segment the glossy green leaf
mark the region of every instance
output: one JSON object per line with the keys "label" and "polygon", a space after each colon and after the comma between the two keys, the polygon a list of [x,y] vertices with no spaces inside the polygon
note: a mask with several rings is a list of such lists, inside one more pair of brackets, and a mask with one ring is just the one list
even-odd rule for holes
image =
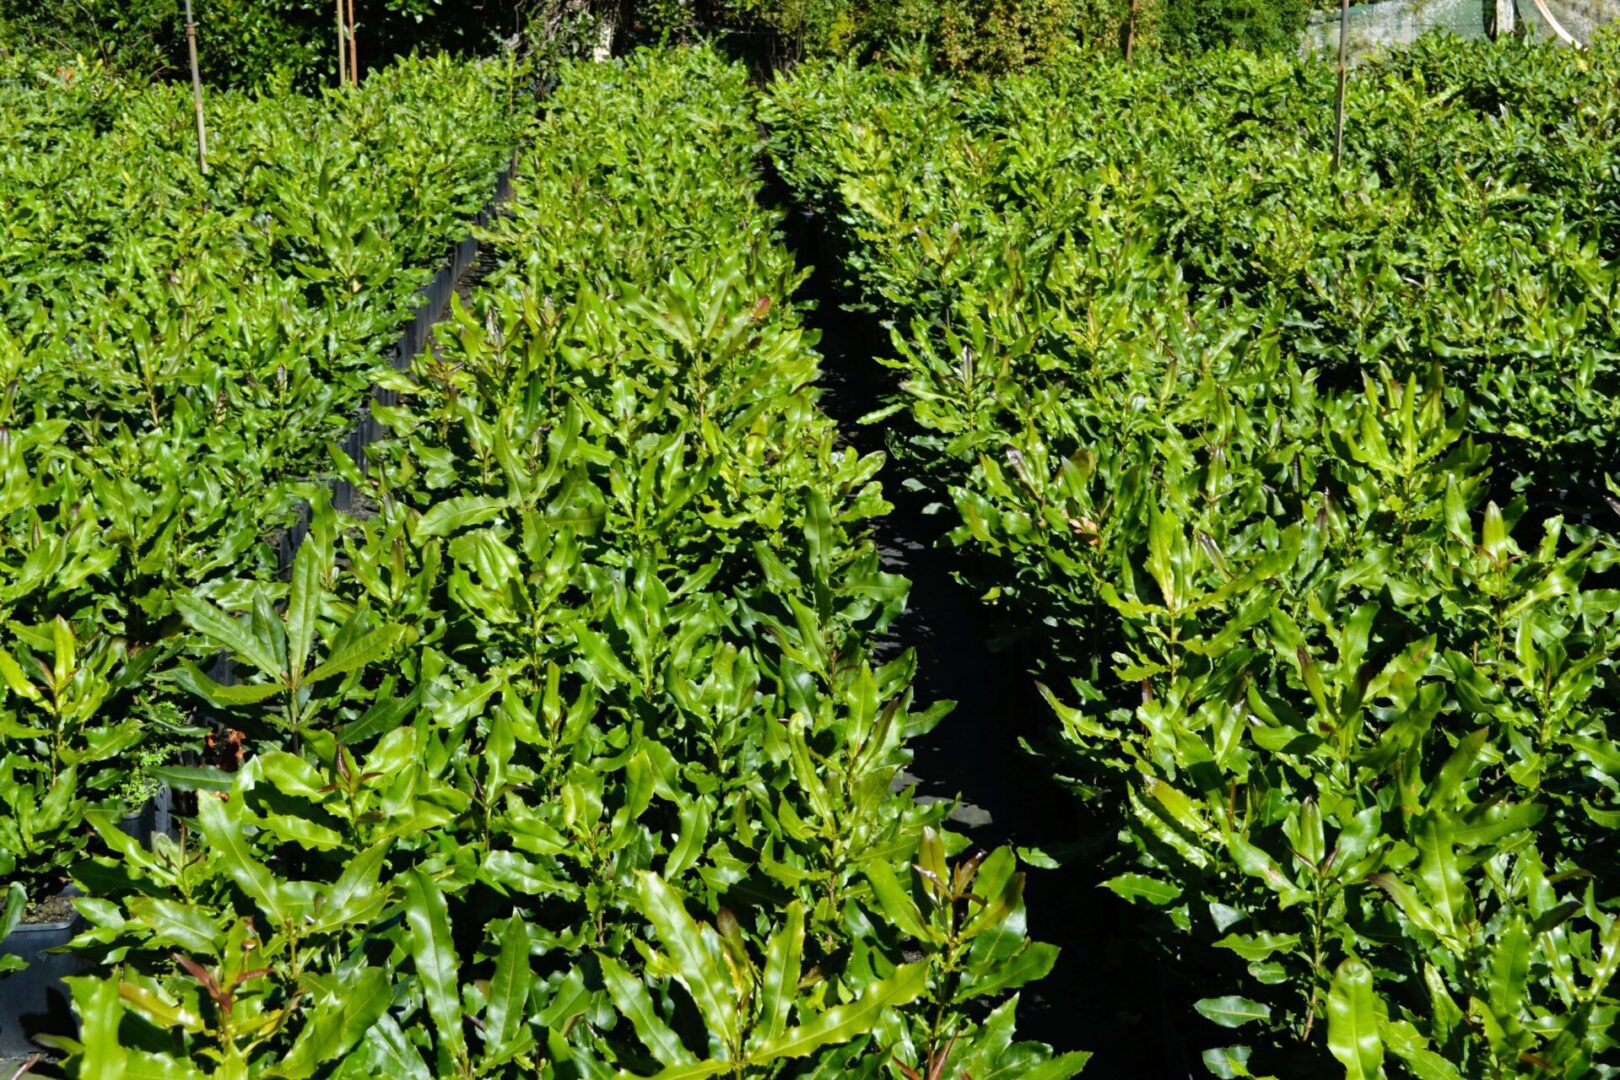
{"label": "glossy green leaf", "polygon": [[804,909],[797,900],[788,905],[783,922],[767,945],[762,983],[757,1037],[767,1042],[779,1038],[786,1030],[801,978],[805,928]]}
{"label": "glossy green leaf", "polygon": [[1271,1016],[1270,1007],[1263,1003],[1233,995],[1200,999],[1193,1006],[1202,1016],[1223,1027],[1235,1028],[1251,1022],[1266,1020]]}
{"label": "glossy green leaf", "polygon": [[1343,961],[1335,971],[1328,999],[1328,1045],[1333,1055],[1345,1068],[1348,1080],[1375,1080],[1381,1075],[1385,1050],[1378,1029],[1378,1017],[1371,970],[1361,961],[1351,958]]}
{"label": "glossy green leaf", "polygon": [[654,874],[642,873],[638,889],[642,909],[672,961],[676,975],[690,994],[711,1031],[723,1045],[735,1045],[738,1033],[737,1008],[720,960],[718,945],[706,942],[697,924],[688,913],[679,894]]}
{"label": "glossy green leaf", "polygon": [[451,938],[445,897],[436,882],[419,868],[404,874],[405,917],[409,932],[410,955],[422,984],[428,1012],[436,1030],[438,1043],[457,1061],[466,1058],[466,1044],[458,985],[458,960]]}
{"label": "glossy green leaf", "polygon": [[617,1009],[631,1022],[639,1039],[659,1062],[669,1067],[696,1064],[696,1058],[681,1042],[678,1036],[657,1013],[648,989],[621,964],[610,956],[598,957],[605,985]]}
{"label": "glossy green leaf", "polygon": [[909,964],[900,966],[889,978],[872,984],[852,1003],[830,1009],[773,1039],[763,1042],[751,1056],[751,1060],[760,1064],[779,1059],[803,1057],[823,1047],[848,1041],[874,1029],[885,1010],[912,1002],[926,990],[928,972],[926,964]]}
{"label": "glossy green leaf", "polygon": [[301,545],[294,559],[287,613],[289,658],[288,663],[289,672],[298,678],[303,674],[315,640],[322,590],[320,557],[315,543],[307,542]]}
{"label": "glossy green leaf", "polygon": [[203,836],[224,861],[226,871],[239,887],[275,922],[283,923],[289,918],[289,910],[282,900],[281,887],[274,875],[255,855],[244,834],[240,814],[240,795],[228,803],[213,795],[204,795],[198,799],[198,820]]}
{"label": "glossy green leaf", "polygon": [[330,655],[308,675],[306,682],[314,683],[339,675],[356,671],[384,657],[404,635],[404,628],[399,626],[385,626],[372,631]]}
{"label": "glossy green leaf", "polygon": [[272,644],[256,636],[241,622],[222,611],[209,601],[185,594],[175,596],[176,607],[192,627],[216,644],[253,665],[258,671],[274,680],[279,680],[283,673]]}
{"label": "glossy green leaf", "polygon": [[500,949],[491,980],[484,1026],[484,1037],[487,1045],[497,1048],[514,1046],[528,1016],[527,1002],[534,975],[531,968],[528,928],[520,918],[514,917],[506,923],[500,937]]}

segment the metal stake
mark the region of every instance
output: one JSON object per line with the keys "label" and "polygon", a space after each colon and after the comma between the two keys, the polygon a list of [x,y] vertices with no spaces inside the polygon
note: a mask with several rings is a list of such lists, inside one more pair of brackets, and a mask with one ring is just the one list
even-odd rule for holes
{"label": "metal stake", "polygon": [[202,174],[206,175],[208,171],[206,155],[206,133],[198,57],[195,23],[193,17],[191,0],[185,0],[186,33],[194,95],[199,167]]}
{"label": "metal stake", "polygon": [[1347,83],[1348,14],[1350,5],[1349,0],[1341,0],[1341,9],[1338,78],[1336,104],[1336,131],[1333,170],[1336,174],[1339,170],[1342,162],[1345,120],[1345,106]]}

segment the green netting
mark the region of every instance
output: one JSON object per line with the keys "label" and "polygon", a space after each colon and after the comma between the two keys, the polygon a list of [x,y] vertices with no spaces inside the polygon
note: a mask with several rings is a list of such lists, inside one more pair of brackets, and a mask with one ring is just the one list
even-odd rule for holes
{"label": "green netting", "polygon": [[[1485,37],[1485,4],[1480,0],[1387,0],[1383,2],[1352,6],[1349,13],[1348,43],[1350,53],[1355,56],[1409,44],[1430,31],[1445,31],[1470,38]],[[1307,29],[1306,46],[1307,50],[1336,52],[1339,44],[1339,19],[1336,14],[1313,21]]]}
{"label": "green netting", "polygon": [[[1493,0],[1388,0],[1357,5],[1350,9],[1348,43],[1352,57],[1409,44],[1427,32],[1442,31],[1470,38],[1485,37],[1489,10],[1494,7]],[[1620,0],[1544,0],[1554,19],[1579,40],[1586,40],[1597,26],[1620,17]],[[1337,52],[1339,41],[1339,16],[1334,12],[1313,19],[1306,31],[1305,45],[1306,51]],[[1556,35],[1531,0],[1517,0],[1518,18],[1522,31],[1538,38],[1554,39]]]}

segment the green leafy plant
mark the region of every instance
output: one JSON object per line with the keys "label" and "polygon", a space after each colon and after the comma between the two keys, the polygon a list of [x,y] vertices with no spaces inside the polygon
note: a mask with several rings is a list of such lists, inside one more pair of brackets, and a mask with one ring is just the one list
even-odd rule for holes
{"label": "green leafy plant", "polygon": [[1563,185],[1609,151],[1608,131],[1552,142],[1530,134],[1613,66],[1612,45],[1588,55],[1434,42],[1370,67],[1356,84],[1344,172],[1329,170],[1331,81],[1325,67],[1232,54],[1186,64],[1052,70],[982,87],[926,74],[827,64],[778,80],[764,102],[776,162],[799,196],[833,221],[852,289],[892,324],[897,394],[874,413],[916,483],[954,511],[948,541],[967,550],[961,572],[989,601],[1054,710],[1054,736],[1038,759],[1089,798],[1112,891],[1165,914],[1165,950],[1196,973],[1185,1021],[1210,1041],[1204,1064],[1215,1074],[1600,1075],[1614,1001],[1605,942],[1613,933],[1612,593],[1601,580],[1615,560],[1596,449],[1612,414],[1608,281],[1590,245],[1613,230],[1605,207],[1568,203]]}
{"label": "green leafy plant", "polygon": [[800,280],[758,200],[757,141],[745,72],[704,49],[568,68],[507,218],[489,229],[499,265],[443,327],[437,349],[387,381],[398,402],[375,410],[393,434],[365,473],[333,455],[374,513],[353,521],[317,498],[287,585],[248,578],[210,582],[174,601],[196,635],[251,669],[239,686],[212,682],[193,664],[179,678],[252,739],[240,769],[174,772],[198,797],[197,827],[147,853],[100,830],[112,852],[79,867],[87,927],[75,944],[109,970],[75,986],[86,1037],[65,1046],[72,1069],[171,1068],[186,1074],[497,1076],[861,1075],[904,1079],[915,1066],[1074,1076],[1084,1059],[1013,1041],[1015,989],[1049,970],[1055,953],[1025,936],[1021,879],[1010,851],[963,859],[951,898],[927,897],[928,942],[887,921],[874,881],[909,878],[913,862],[966,844],[938,829],[950,808],[896,789],[912,736],[940,722],[950,705],[914,703],[915,656],[873,657],[873,640],[903,607],[908,583],[882,570],[869,522],[889,509],[873,477],[882,461],[843,447],[815,402],[816,355],[789,296]]}
{"label": "green leafy plant", "polygon": [[13,898],[21,888],[37,903],[65,884],[66,873],[85,848],[82,823],[88,806],[116,803],[117,759],[140,741],[144,732],[138,719],[111,715],[155,657],[127,658],[121,643],[104,637],[82,644],[65,621],[60,618],[41,629],[17,628],[20,649],[0,651],[0,680],[8,692],[0,701],[0,791],[7,810],[0,828],[0,873],[11,885]]}
{"label": "green leafy plant", "polygon": [[[186,666],[186,681],[199,695],[216,707],[253,705],[273,699],[278,701],[276,724],[298,743],[307,728],[320,722],[322,700],[313,694],[318,685],[343,676],[355,681],[361,671],[385,657],[407,632],[400,624],[376,625],[365,603],[344,606],[330,590],[327,579],[333,574],[332,514],[322,505],[314,510],[317,527],[295,555],[284,611],[276,611],[264,590],[254,594],[250,615],[236,619],[207,600],[190,594],[176,597],[176,606],[191,627],[206,641],[247,662],[264,681],[219,685],[194,665]],[[323,619],[331,619],[330,629],[323,632]],[[318,644],[323,658],[316,662]]]}

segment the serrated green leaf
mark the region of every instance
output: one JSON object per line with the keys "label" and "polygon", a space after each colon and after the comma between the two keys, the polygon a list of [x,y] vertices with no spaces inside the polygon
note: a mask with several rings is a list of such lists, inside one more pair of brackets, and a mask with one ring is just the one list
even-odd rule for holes
{"label": "serrated green leaf", "polygon": [[783,923],[767,945],[762,983],[759,1019],[756,1031],[758,1039],[767,1042],[780,1037],[786,1029],[791,1010],[794,1004],[801,975],[805,918],[802,904],[796,900],[788,904]]}
{"label": "serrated green leaf", "polygon": [[912,1002],[926,990],[928,966],[921,963],[902,965],[887,979],[869,985],[855,1002],[831,1009],[761,1045],[749,1058],[753,1063],[762,1064],[779,1059],[803,1057],[827,1046],[847,1042],[874,1029],[885,1010]]}
{"label": "serrated green leaf", "polygon": [[691,995],[711,1032],[724,1046],[736,1045],[738,1032],[737,1006],[730,993],[729,980],[718,954],[719,950],[706,944],[698,926],[687,912],[680,896],[656,875],[644,872],[639,875],[639,894],[643,913],[651,924],[674,965],[676,976]]}
{"label": "serrated green leaf", "polygon": [[601,955],[598,959],[605,986],[616,1007],[631,1023],[639,1039],[657,1061],[668,1067],[696,1064],[697,1059],[682,1043],[676,1034],[657,1013],[647,987],[611,956]]}
{"label": "serrated green leaf", "polygon": [[289,913],[282,901],[279,885],[270,870],[257,860],[244,835],[240,817],[240,795],[235,794],[229,804],[211,795],[197,799],[199,826],[209,845],[221,855],[227,873],[246,894],[278,924],[286,923]]}
{"label": "serrated green leaf", "polygon": [[283,673],[272,643],[253,635],[243,623],[227,614],[208,601],[187,593],[178,593],[174,599],[175,605],[188,624],[216,645],[247,661],[262,674],[277,682],[281,680]]}
{"label": "serrated green leaf", "polygon": [[294,558],[287,613],[288,659],[288,671],[296,680],[302,676],[314,642],[322,589],[320,560],[317,545],[312,541],[301,544]]}
{"label": "serrated green leaf", "polygon": [[443,893],[434,880],[418,867],[404,874],[405,917],[408,928],[409,951],[422,984],[429,1014],[433,1020],[439,1046],[448,1052],[453,1062],[466,1059],[466,1044],[458,985],[459,964],[450,935],[447,907]]}

